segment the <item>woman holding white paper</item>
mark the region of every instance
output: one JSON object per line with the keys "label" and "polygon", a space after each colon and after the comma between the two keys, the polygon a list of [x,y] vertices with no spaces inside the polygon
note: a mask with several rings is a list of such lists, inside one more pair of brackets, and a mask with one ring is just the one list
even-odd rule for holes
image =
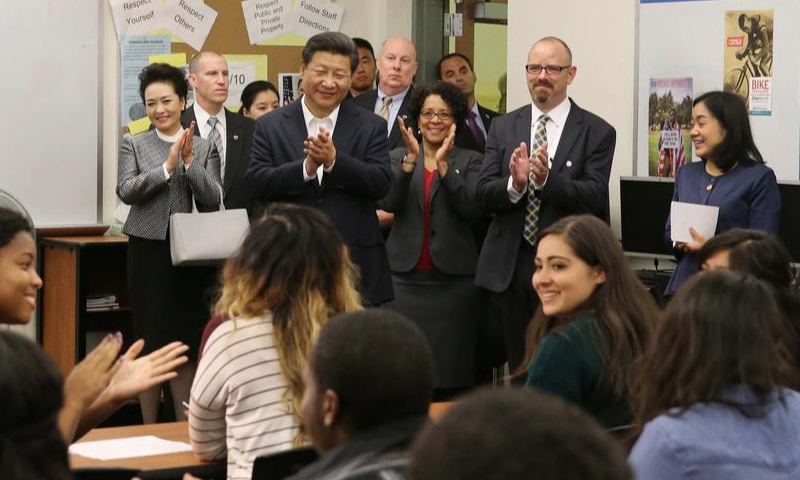
{"label": "woman holding white paper", "polygon": [[[746,106],[738,96],[730,92],[712,91],[698,97],[693,103],[691,136],[696,155],[703,161],[687,164],[678,171],[674,188],[673,201],[719,207],[715,234],[737,227],[759,230],[774,234],[779,232],[781,200],[774,171],[767,167],[753,140]],[[673,242],[671,231],[671,219],[667,218],[664,240],[673,244],[678,264],[666,289],[666,295],[673,295],[684,281],[699,270],[696,254],[708,238],[690,227],[691,242]]]}

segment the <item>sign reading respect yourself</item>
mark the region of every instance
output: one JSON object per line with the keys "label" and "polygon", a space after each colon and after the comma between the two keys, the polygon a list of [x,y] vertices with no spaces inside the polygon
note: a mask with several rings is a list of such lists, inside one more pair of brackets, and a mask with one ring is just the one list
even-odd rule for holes
{"label": "sign reading respect yourself", "polygon": [[162,0],[109,0],[117,32],[118,38],[128,35],[141,35],[163,27],[163,22],[164,6]]}
{"label": "sign reading respect yourself", "polygon": [[204,4],[191,0],[170,0],[165,9],[165,17],[166,27],[171,33],[180,38],[196,50],[200,51],[217,17],[217,12]]}

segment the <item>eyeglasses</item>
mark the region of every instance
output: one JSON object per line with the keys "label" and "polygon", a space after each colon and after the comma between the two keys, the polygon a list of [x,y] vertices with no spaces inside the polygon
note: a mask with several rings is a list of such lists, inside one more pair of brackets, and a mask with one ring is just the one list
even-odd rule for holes
{"label": "eyeglasses", "polygon": [[552,65],[544,66],[536,64],[526,64],[525,68],[527,72],[532,75],[538,75],[544,70],[547,75],[555,76],[560,75],[562,71],[571,67],[571,65],[562,66]]}
{"label": "eyeglasses", "polygon": [[431,120],[434,116],[438,116],[440,120],[445,122],[449,121],[453,119],[453,114],[446,112],[436,112],[432,110],[421,111],[420,116],[427,120]]}

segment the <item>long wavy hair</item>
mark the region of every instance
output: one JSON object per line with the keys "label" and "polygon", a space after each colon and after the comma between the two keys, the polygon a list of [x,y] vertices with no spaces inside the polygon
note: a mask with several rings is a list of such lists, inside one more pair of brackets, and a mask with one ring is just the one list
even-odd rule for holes
{"label": "long wavy hair", "polygon": [[[635,366],[631,388],[633,408],[638,432],[649,421],[662,414],[680,414],[695,404],[713,402],[727,405],[750,417],[762,415],[764,405],[777,386],[787,385],[791,378],[790,368],[787,363],[788,353],[783,345],[774,341],[784,326],[773,291],[766,283],[752,276],[724,270],[700,272],[684,285],[670,302],[647,351]],[[760,402],[740,404],[721,394],[725,388],[734,385],[748,385]]]}
{"label": "long wavy hair", "polygon": [[601,348],[598,352],[605,366],[602,380],[608,382],[616,396],[621,397],[626,394],[626,386],[631,361],[642,354],[650,338],[659,314],[658,308],[653,298],[635,275],[624,255],[620,244],[607,224],[592,215],[578,215],[564,218],[543,231],[537,240],[537,248],[542,239],[552,235],[561,236],[576,255],[590,267],[599,268],[605,273],[606,281],[598,286],[587,300],[574,311],[562,317],[545,316],[540,305],[528,328],[526,342],[526,353],[522,363],[515,373],[519,375],[525,373],[532,362],[538,348],[545,336],[552,332],[560,332],[561,327],[582,314],[591,313],[599,319],[599,333],[609,340],[607,348]]}
{"label": "long wavy hair", "polygon": [[[330,317],[337,314],[361,309],[361,302],[356,286],[357,273],[350,259],[347,247],[331,222],[320,212],[310,208],[285,204],[272,204],[262,218],[254,223],[238,252],[226,264],[222,272],[220,296],[214,311],[230,319],[259,317],[268,311],[272,313],[273,333],[282,373],[289,385],[283,400],[288,410],[302,422],[299,407],[304,387],[301,374],[321,328]],[[303,443],[303,431],[295,439],[296,444]]]}

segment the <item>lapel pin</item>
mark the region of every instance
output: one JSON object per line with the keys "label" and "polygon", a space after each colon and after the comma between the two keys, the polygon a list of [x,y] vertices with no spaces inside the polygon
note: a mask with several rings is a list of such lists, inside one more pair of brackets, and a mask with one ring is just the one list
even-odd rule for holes
{"label": "lapel pin", "polygon": [[568,167],[568,168],[572,166],[572,162],[568,160],[566,163],[566,167]]}
{"label": "lapel pin", "polygon": [[233,139],[234,141],[238,140],[239,136],[238,138],[238,135],[233,135]]}

